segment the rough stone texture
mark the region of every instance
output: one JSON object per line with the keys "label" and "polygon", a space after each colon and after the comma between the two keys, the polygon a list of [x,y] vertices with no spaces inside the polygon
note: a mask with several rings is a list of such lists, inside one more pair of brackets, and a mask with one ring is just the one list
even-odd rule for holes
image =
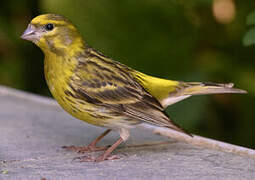
{"label": "rough stone texture", "polygon": [[[51,100],[1,87],[0,88],[0,179],[37,179],[46,178],[46,180],[59,179],[108,179],[112,180],[117,179],[175,179],[179,180],[200,179],[225,179],[237,180],[242,179],[255,179],[255,159],[250,158],[192,146],[191,145],[173,141],[150,133],[139,130],[132,131],[131,138],[126,144],[113,153],[120,155],[121,159],[97,163],[91,162],[81,162],[72,159],[83,155],[64,150],[61,147],[65,145],[83,145],[87,144],[94,138],[101,133],[104,129],[89,125],[72,117],[65,112]],[[116,133],[112,133],[102,140],[101,145],[113,143],[118,137]],[[89,153],[84,155],[90,155],[94,156],[98,153]]]}

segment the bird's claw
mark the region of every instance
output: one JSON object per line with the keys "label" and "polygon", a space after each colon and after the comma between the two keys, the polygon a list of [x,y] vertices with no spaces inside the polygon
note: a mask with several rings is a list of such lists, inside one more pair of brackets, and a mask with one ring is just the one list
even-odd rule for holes
{"label": "bird's claw", "polygon": [[107,157],[104,157],[104,153],[103,155],[101,155],[97,157],[87,156],[77,157],[73,159],[73,161],[78,160],[80,161],[78,162],[101,162],[107,160],[111,160],[120,159],[120,157],[116,155],[111,155]]}
{"label": "bird's claw", "polygon": [[100,151],[106,150],[109,146],[98,147],[94,146],[84,146],[80,147],[72,146],[63,146],[62,148],[66,149],[70,151],[72,151],[83,154],[87,152],[91,152]]}

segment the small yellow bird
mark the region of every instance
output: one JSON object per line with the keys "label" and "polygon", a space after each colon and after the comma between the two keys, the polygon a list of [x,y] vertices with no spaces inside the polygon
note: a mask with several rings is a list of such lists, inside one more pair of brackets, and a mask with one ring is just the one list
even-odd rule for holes
{"label": "small yellow bird", "polygon": [[135,127],[139,124],[146,123],[156,126],[166,127],[190,135],[172,121],[169,118],[164,109],[170,105],[194,95],[225,93],[246,93],[246,91],[234,88],[232,83],[226,84],[191,82],[184,82],[162,79],[150,76],[132,69],[103,55],[89,47],[85,42],[75,26],[69,20],[62,16],[54,14],[45,14],[36,17],[31,21],[21,38],[31,41],[41,48],[45,55],[44,64],[45,77],[49,88],[53,96],[64,109],[76,118],[94,125],[109,128],[106,131],[89,145],[84,147],[77,147],[71,146],[67,148],[83,152],[88,151],[94,151],[106,149],[105,147],[96,147],[96,143],[112,130],[118,131],[121,137],[101,155],[95,158],[91,157],[84,157],[83,161],[102,161],[108,159],[114,159],[116,156],[111,156],[111,152],[120,144],[128,139],[129,135],[129,129]]}

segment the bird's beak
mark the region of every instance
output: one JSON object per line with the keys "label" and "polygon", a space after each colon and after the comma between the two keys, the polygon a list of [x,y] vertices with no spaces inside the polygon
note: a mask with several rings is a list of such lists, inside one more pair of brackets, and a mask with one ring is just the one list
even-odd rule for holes
{"label": "bird's beak", "polygon": [[37,40],[38,40],[38,35],[36,34],[36,30],[35,26],[34,26],[30,24],[29,24],[27,28],[23,33],[21,36],[22,39],[27,40],[34,42]]}

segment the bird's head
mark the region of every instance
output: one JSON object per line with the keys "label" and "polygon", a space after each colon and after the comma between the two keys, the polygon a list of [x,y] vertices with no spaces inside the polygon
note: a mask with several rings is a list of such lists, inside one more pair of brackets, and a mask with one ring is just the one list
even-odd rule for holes
{"label": "bird's head", "polygon": [[82,40],[81,36],[76,28],[69,20],[64,17],[60,15],[52,14],[44,14],[36,17],[30,22],[27,28],[22,35],[21,38],[27,40],[31,41],[41,48],[44,52],[60,53],[64,51],[67,51],[73,48],[72,46],[79,47],[84,46],[83,40]]}

